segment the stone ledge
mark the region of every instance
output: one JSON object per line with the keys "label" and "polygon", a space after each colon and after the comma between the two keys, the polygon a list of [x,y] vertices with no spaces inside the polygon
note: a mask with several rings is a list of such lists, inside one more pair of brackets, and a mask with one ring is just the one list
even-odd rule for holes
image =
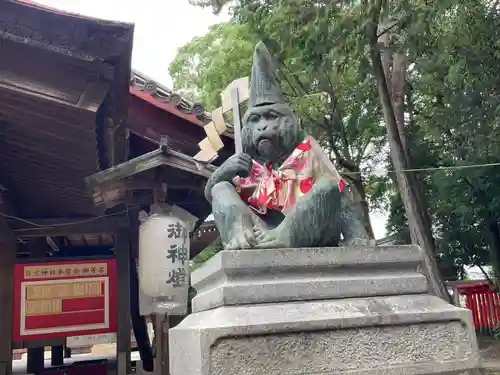
{"label": "stone ledge", "polygon": [[203,289],[205,285],[221,277],[221,273],[226,275],[243,273],[256,274],[270,272],[274,273],[292,271],[297,268],[301,270],[308,269],[336,269],[349,267],[356,268],[370,268],[397,267],[403,264],[408,267],[415,267],[421,263],[423,259],[422,251],[418,246],[410,245],[401,245],[397,246],[353,247],[306,248],[282,249],[225,250],[217,254],[194,272],[191,277],[191,284],[198,290]]}
{"label": "stone ledge", "polygon": [[333,275],[329,276],[316,275],[315,277],[284,278],[280,280],[267,280],[257,277],[253,279],[244,281],[237,281],[227,280],[211,289],[198,294],[192,301],[192,311],[196,312],[214,308],[221,306],[264,303],[312,300],[367,297],[384,295],[415,294],[423,294],[427,292],[427,282],[424,276],[416,272],[379,274],[365,273],[364,275],[340,276]]}
{"label": "stone ledge", "polygon": [[236,305],[293,301],[350,298],[405,294],[422,294],[428,291],[427,282],[424,276],[416,271],[423,258],[421,250],[415,246],[383,246],[378,247],[326,248],[310,248],[290,249],[222,251],[193,273],[191,280],[197,294],[192,303],[194,313],[195,312],[227,305]]}

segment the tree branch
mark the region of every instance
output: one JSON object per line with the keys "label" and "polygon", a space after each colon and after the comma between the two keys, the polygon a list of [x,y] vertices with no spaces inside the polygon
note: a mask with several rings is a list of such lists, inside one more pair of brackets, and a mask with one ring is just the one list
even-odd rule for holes
{"label": "tree branch", "polygon": [[337,131],[339,135],[341,140],[344,157],[352,161],[352,159],[349,148],[349,141],[345,129],[343,119],[339,105],[339,101],[337,96],[332,85],[327,91],[330,97],[330,115],[333,127]]}
{"label": "tree branch", "polygon": [[362,146],[358,148],[358,154],[354,161],[354,163],[355,163],[359,165],[364,158],[365,153],[369,145],[371,144],[374,137],[372,136],[371,138],[370,136]]}
{"label": "tree branch", "polygon": [[498,12],[498,8],[500,4],[500,0],[496,0],[492,5],[490,8],[490,14],[494,14],[497,10]]}
{"label": "tree branch", "polygon": [[390,26],[381,31],[377,36],[377,38],[379,38],[389,32],[393,29],[399,25],[400,21],[396,21]]}
{"label": "tree branch", "polygon": [[406,27],[407,24],[411,17],[409,14],[404,16],[400,19],[396,21],[390,26],[389,26],[381,31],[377,36],[377,38],[378,38],[384,35],[392,30],[398,26],[402,28]]}
{"label": "tree branch", "polygon": [[481,265],[477,265],[480,270],[491,285],[495,286],[495,284],[491,279],[487,273]]}
{"label": "tree branch", "polygon": [[282,62],[281,65],[282,69],[281,70],[284,77],[284,78],[291,87],[298,92],[300,91],[291,83],[290,78],[294,78],[293,79],[298,87],[302,92],[301,94],[303,95],[307,95],[309,90],[306,88],[300,79],[291,73],[290,70],[284,62]]}

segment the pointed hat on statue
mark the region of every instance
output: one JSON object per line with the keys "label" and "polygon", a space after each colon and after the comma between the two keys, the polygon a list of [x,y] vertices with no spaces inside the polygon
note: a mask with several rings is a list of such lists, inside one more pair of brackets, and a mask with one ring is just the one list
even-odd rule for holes
{"label": "pointed hat on statue", "polygon": [[252,70],[251,74],[250,89],[248,107],[255,107],[270,104],[285,103],[284,97],[281,91],[281,88],[276,76],[276,67],[270,54],[268,49],[262,41],[259,41],[255,47],[253,58]]}

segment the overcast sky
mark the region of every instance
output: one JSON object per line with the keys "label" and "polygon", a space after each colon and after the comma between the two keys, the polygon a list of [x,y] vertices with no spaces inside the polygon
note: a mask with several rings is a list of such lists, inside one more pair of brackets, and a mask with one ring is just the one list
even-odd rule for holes
{"label": "overcast sky", "polygon": [[[209,27],[214,24],[226,21],[230,18],[227,13],[216,16],[208,9],[202,9],[189,5],[188,0],[35,0],[36,2],[62,10],[98,18],[135,23],[133,58],[132,62],[133,68],[143,73],[158,82],[171,88],[172,83],[168,73],[168,66],[174,58],[178,49],[195,37],[203,35],[207,32]],[[372,214],[372,222],[376,238],[385,236],[385,227],[386,215]]]}

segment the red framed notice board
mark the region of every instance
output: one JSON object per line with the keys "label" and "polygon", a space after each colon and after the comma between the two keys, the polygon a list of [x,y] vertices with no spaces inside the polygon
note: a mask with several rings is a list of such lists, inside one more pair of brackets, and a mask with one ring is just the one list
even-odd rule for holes
{"label": "red framed notice board", "polygon": [[19,341],[116,332],[116,264],[114,259],[101,260],[37,263],[16,264],[14,272],[14,285],[13,340]]}

